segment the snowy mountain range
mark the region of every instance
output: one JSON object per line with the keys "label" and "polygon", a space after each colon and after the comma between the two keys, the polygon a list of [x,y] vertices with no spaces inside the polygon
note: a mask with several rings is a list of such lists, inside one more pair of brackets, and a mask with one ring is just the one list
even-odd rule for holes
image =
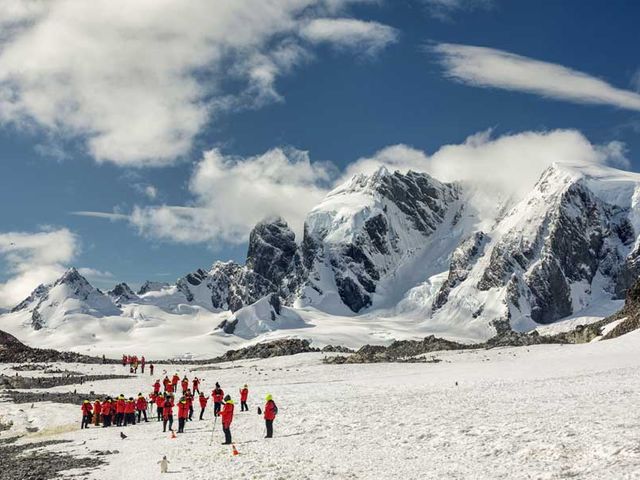
{"label": "snowy mountain range", "polygon": [[170,322],[183,322],[188,318],[196,336],[226,345],[277,335],[302,335],[321,342],[364,343],[368,341],[415,337],[430,333],[465,339],[485,339],[504,329],[525,331],[571,318],[600,318],[618,309],[626,291],[640,272],[640,175],[599,166],[554,165],[545,170],[533,188],[524,197],[481,201],[473,185],[441,182],[425,173],[392,173],[383,168],[371,175],[358,175],[336,189],[307,214],[302,238],[298,240],[283,218],[268,219],[256,225],[250,235],[246,263],[216,262],[211,268],[197,270],[177,280],[174,285],[146,282],[137,293],[124,283],[103,294],[72,268],[53,284],[38,286],[29,297],[0,318],[0,323],[15,335],[21,331],[73,329],[81,316],[84,325],[102,319],[92,335],[95,341],[109,338],[110,320],[120,333],[158,328],[171,330]]}

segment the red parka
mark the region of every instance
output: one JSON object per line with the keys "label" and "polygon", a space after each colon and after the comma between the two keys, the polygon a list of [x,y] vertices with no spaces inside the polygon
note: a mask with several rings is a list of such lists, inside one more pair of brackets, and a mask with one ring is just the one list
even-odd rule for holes
{"label": "red parka", "polygon": [[125,403],[126,403],[124,399],[118,399],[116,402],[116,413],[125,413]]}
{"label": "red parka", "polygon": [[100,414],[101,412],[101,403],[97,400],[96,400],[93,405],[93,412]]}
{"label": "red parka", "polygon": [[160,392],[161,386],[160,382],[158,381],[156,381],[153,386],[153,390],[155,394],[158,394]]}
{"label": "red parka", "polygon": [[246,402],[248,398],[248,392],[249,394],[248,388],[244,388],[240,390],[240,397],[241,401]]}
{"label": "red parka", "polygon": [[189,409],[188,402],[185,400],[178,402],[178,418],[183,419],[189,418],[188,417]]}
{"label": "red parka", "polygon": [[193,387],[192,388],[192,389],[195,393],[195,390],[199,389],[200,380],[198,378],[194,378],[192,382]]}
{"label": "red parka", "polygon": [[127,401],[125,406],[125,410],[124,412],[128,414],[135,413],[135,402],[132,400],[128,401]]}
{"label": "red parka", "polygon": [[230,400],[225,403],[220,413],[221,421],[222,419],[222,424],[224,428],[229,428],[231,424],[233,419],[234,407],[233,401]]}
{"label": "red parka", "polygon": [[163,419],[168,419],[169,417],[173,417],[173,413],[172,409],[173,405],[171,401],[170,403],[168,400],[164,402],[163,407]]}
{"label": "red parka", "polygon": [[207,404],[208,400],[208,398],[204,395],[200,395],[199,397],[199,401],[201,408],[205,408]]}
{"label": "red parka", "polygon": [[165,402],[165,398],[162,396],[158,395],[155,400],[156,405],[158,408],[162,408],[163,407]]}
{"label": "red parka", "polygon": [[221,389],[217,389],[212,391],[212,394],[213,402],[218,403],[222,403],[224,398],[224,391]]}
{"label": "red parka", "polygon": [[139,396],[136,401],[136,406],[137,410],[142,411],[147,409],[147,401],[143,396]]}
{"label": "red parka", "polygon": [[105,401],[107,402],[103,402],[101,410],[102,415],[104,416],[108,416],[111,414],[112,404],[110,401]]}
{"label": "red parka", "polygon": [[274,420],[276,416],[276,406],[274,401],[273,400],[269,400],[266,404],[264,410],[264,419],[267,420]]}
{"label": "red parka", "polygon": [[184,391],[188,390],[189,386],[189,382],[186,378],[181,381],[182,390]]}
{"label": "red parka", "polygon": [[83,415],[91,415],[92,411],[92,407],[91,403],[87,402],[82,404],[81,409]]}

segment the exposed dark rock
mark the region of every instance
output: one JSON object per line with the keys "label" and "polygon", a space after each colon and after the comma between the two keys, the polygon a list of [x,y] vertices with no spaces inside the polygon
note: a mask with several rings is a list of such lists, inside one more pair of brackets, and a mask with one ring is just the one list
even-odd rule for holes
{"label": "exposed dark rock", "polygon": [[132,377],[125,375],[74,375],[58,376],[36,377],[27,377],[18,375],[10,376],[1,374],[0,377],[0,389],[22,389],[45,388],[50,388],[58,386],[76,384],[82,384],[91,381],[115,379],[127,379]]}
{"label": "exposed dark rock", "polygon": [[94,455],[86,457],[77,457],[62,453],[49,450],[41,450],[47,446],[69,443],[70,441],[53,440],[44,442],[21,444],[17,445],[13,443],[14,439],[0,442],[0,456],[2,468],[0,468],[0,480],[51,480],[61,478],[63,471],[76,470],[75,474],[81,477],[86,476],[87,470],[95,468],[105,463],[102,459],[98,458]]}
{"label": "exposed dark rock", "polygon": [[20,404],[40,402],[51,402],[77,405],[81,405],[84,400],[88,400],[92,401],[97,398],[104,399],[114,395],[100,394],[93,392],[86,393],[66,392],[27,392],[12,390],[2,390],[2,395],[7,397],[15,403]]}
{"label": "exposed dark rock", "polygon": [[169,284],[164,282],[146,281],[140,288],[137,293],[137,295],[142,295],[147,293],[151,291],[159,291],[164,288],[169,287]]}
{"label": "exposed dark rock", "polygon": [[119,360],[111,359],[104,359],[97,357],[93,357],[70,352],[61,352],[50,349],[42,349],[32,348],[25,345],[13,336],[5,332],[0,330],[0,363],[17,363],[34,362],[32,363],[45,362],[86,363],[91,364],[112,363],[119,363]]}
{"label": "exposed dark rock", "polygon": [[250,234],[246,265],[246,267],[275,285],[279,285],[288,274],[292,271],[297,254],[297,245],[295,241],[295,235],[286,222],[281,217],[272,220],[260,222],[255,226]]}

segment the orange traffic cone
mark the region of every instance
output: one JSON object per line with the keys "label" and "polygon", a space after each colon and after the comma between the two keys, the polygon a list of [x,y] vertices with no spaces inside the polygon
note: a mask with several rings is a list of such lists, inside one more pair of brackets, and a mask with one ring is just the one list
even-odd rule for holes
{"label": "orange traffic cone", "polygon": [[171,437],[169,438],[173,439],[176,439],[177,437],[175,433],[176,432],[172,430],[171,433]]}
{"label": "orange traffic cone", "polygon": [[235,456],[239,455],[239,453],[235,446],[235,444],[232,444],[232,455]]}

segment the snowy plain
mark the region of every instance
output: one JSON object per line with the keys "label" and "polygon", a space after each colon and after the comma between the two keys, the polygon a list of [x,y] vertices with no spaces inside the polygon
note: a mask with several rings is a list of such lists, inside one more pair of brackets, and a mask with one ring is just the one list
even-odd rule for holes
{"label": "snowy plain", "polygon": [[[212,418],[210,409],[203,420],[189,423],[184,434],[172,440],[155,421],[133,427],[80,430],[80,406],[47,403],[25,404],[0,403],[2,422],[14,421],[13,429],[0,433],[0,438],[24,432],[27,425],[40,427],[40,432],[27,434],[20,442],[65,438],[73,443],[49,447],[78,455],[90,455],[93,450],[119,450],[117,454],[101,457],[109,463],[80,478],[289,479],[562,479],[640,479],[640,331],[616,339],[579,345],[545,345],[429,354],[442,361],[438,363],[408,364],[323,365],[321,353],[195,367],[158,365],[155,378],[164,371],[200,377],[208,394],[216,380],[237,400],[240,385],[250,384],[249,412],[235,414],[232,429],[239,456],[232,456],[230,447],[220,445],[223,436],[218,423],[210,446]],[[89,392],[132,395],[150,390],[152,377],[140,374],[130,379],[97,381],[79,386],[58,387],[48,390]],[[279,407],[274,440],[264,440],[264,423],[255,412],[267,393],[272,393]],[[95,374],[122,373],[121,365],[64,365],[66,368]],[[157,463],[165,455],[169,458],[171,475],[160,475]],[[1,371],[11,375],[10,365],[4,365]],[[120,440],[119,431],[125,431],[129,438]]]}

